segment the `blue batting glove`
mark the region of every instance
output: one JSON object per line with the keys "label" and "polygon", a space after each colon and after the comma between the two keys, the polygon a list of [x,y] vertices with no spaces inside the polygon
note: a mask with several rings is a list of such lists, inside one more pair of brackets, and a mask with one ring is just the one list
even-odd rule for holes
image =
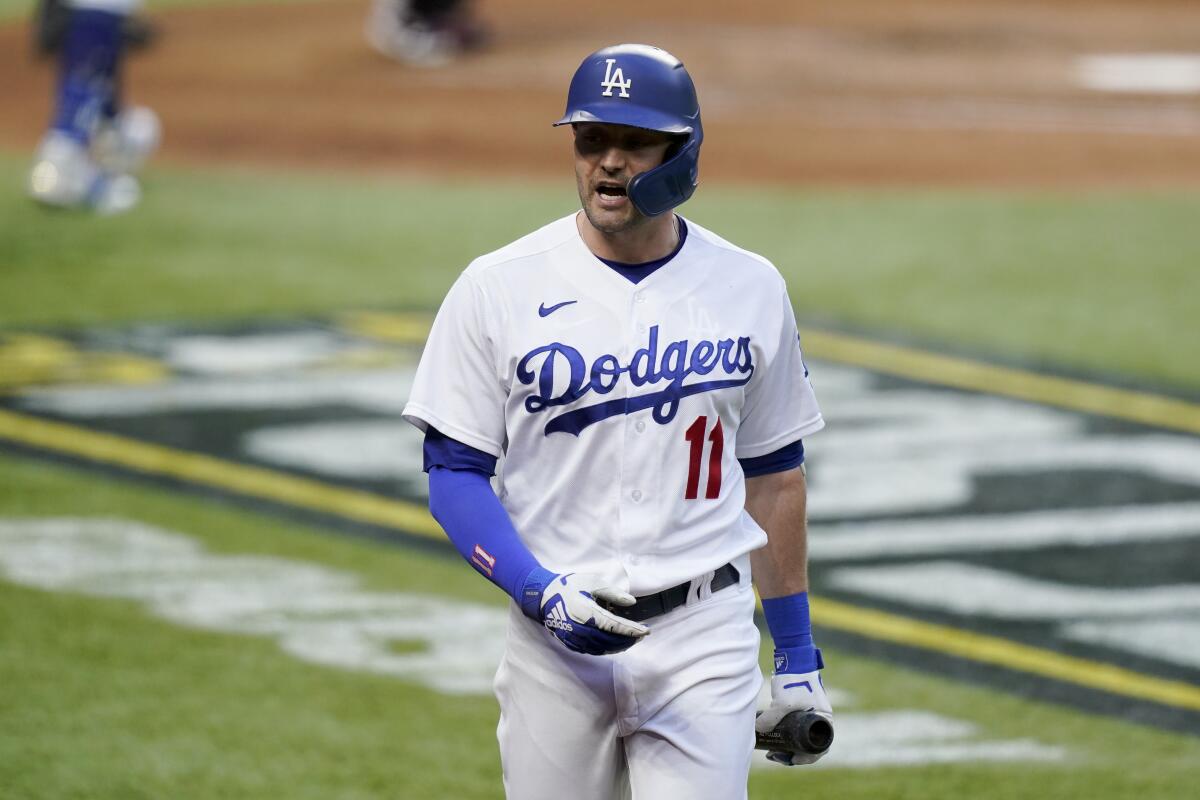
{"label": "blue batting glove", "polygon": [[598,604],[597,600],[619,606],[629,606],[637,602],[632,595],[610,586],[599,576],[583,573],[555,574],[540,568],[534,570],[526,580],[520,602],[524,614],[541,623],[565,646],[572,651],[592,655],[606,655],[624,651],[650,632],[647,627],[614,614]]}

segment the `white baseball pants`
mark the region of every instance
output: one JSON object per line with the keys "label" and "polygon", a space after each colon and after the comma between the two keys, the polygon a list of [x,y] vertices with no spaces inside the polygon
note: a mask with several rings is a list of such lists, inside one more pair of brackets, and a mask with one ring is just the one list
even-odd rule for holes
{"label": "white baseball pants", "polygon": [[758,663],[760,635],[753,621],[755,599],[744,567],[741,583],[710,595],[702,589],[691,594],[688,604],[646,622],[652,633],[624,653],[603,657],[576,654],[566,649],[543,627],[523,616],[513,604],[504,656],[494,683],[501,710],[498,734],[507,800],[672,800],[744,800],[754,741],[753,724],[762,675]]}

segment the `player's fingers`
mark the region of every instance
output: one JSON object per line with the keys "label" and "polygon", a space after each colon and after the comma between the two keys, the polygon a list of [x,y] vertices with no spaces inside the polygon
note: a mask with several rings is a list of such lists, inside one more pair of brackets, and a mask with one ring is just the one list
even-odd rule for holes
{"label": "player's fingers", "polygon": [[553,630],[553,634],[569,649],[578,653],[596,656],[618,653],[628,649],[641,640],[608,632],[586,623],[581,623],[568,633],[557,629]]}
{"label": "player's fingers", "polygon": [[636,602],[636,598],[628,593],[612,587],[602,587],[594,590],[593,594],[596,599],[623,607],[633,606]]}
{"label": "player's fingers", "polygon": [[777,707],[773,706],[762,712],[756,717],[755,724],[756,731],[763,733],[771,732],[775,727],[786,714],[793,710],[785,707]]}
{"label": "player's fingers", "polygon": [[808,701],[812,711],[832,719],[832,714],[833,710],[827,695],[823,691],[819,691]]}
{"label": "player's fingers", "polygon": [[596,605],[593,619],[591,623],[601,630],[623,636],[627,636],[636,639],[643,637],[649,633],[649,628],[641,624],[619,616]]}

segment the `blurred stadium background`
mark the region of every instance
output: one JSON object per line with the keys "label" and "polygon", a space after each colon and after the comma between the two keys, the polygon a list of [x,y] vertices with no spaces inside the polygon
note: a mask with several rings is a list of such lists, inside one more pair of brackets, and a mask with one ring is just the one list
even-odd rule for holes
{"label": "blurred stadium background", "polygon": [[755,769],[752,798],[1184,798],[1200,778],[1200,104],[1200,5],[1186,0],[922,0],[724,4],[704,0],[584,5],[528,0],[477,4],[495,32],[491,47],[432,70],[389,62],[362,41],[366,0],[150,0],[146,12],[162,36],[128,65],[129,95],[163,117],[164,147],[145,172],[143,204],[120,218],[45,211],[22,194],[30,156],[48,118],[52,69],[30,55],[29,0],[0,0],[0,688],[0,798],[492,798],[502,796],[489,683],[501,597],[461,565],[425,512],[418,437],[397,419],[430,316],[458,271],[471,259],[573,208],[568,142],[548,124],[560,113],[566,82],[582,55],[612,41],[652,41],[681,56],[697,79],[706,126],[700,190],[682,213],[773,260],[788,278],[830,428],[809,442],[816,617],[840,724],[835,753],[816,770]]}

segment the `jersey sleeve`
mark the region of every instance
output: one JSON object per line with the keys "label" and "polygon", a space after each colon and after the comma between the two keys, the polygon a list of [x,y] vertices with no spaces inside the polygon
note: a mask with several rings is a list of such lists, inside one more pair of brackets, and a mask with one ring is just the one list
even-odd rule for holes
{"label": "jersey sleeve", "polygon": [[403,418],[423,431],[433,428],[458,441],[496,457],[501,457],[505,439],[505,407],[507,392],[497,367],[495,334],[484,325],[488,317],[484,292],[468,273],[463,273],[451,288],[437,314],[417,369],[409,399],[402,412]]}
{"label": "jersey sleeve", "polygon": [[808,376],[808,370],[801,351],[799,334],[793,310],[785,288],[780,291],[782,308],[775,318],[779,320],[778,329],[767,333],[778,337],[771,359],[756,367],[754,378],[747,384],[745,403],[736,441],[736,457],[740,459],[754,458],[771,453],[824,427],[824,421]]}

